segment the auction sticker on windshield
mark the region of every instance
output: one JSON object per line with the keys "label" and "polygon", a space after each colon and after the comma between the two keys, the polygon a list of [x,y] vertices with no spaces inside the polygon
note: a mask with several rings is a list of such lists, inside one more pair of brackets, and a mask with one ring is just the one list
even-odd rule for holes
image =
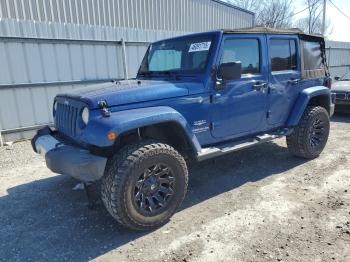
{"label": "auction sticker on windshield", "polygon": [[188,52],[192,52],[205,51],[209,50],[211,43],[210,41],[206,42],[194,43],[191,44]]}

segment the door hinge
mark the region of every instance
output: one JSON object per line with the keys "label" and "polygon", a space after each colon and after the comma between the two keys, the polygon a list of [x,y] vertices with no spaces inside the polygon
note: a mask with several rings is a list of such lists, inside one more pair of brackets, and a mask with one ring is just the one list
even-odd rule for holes
{"label": "door hinge", "polygon": [[213,95],[210,95],[210,104],[214,103],[213,102]]}

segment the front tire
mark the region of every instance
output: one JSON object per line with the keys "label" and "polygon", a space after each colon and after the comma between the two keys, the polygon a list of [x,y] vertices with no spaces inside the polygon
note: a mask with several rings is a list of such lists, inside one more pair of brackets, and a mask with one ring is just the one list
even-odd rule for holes
{"label": "front tire", "polygon": [[318,157],[323,150],[327,142],[329,134],[330,126],[329,116],[327,111],[325,108],[318,106],[310,106],[306,108],[306,109],[297,127],[295,127],[293,133],[286,138],[288,148],[291,153],[299,157],[308,159],[312,159]]}
{"label": "front tire", "polygon": [[187,191],[188,179],[188,173],[186,163],[182,156],[171,146],[151,140],[145,140],[134,144],[128,145],[123,148],[108,161],[105,173],[101,185],[101,194],[102,200],[106,208],[109,212],[118,222],[124,226],[134,230],[148,230],[159,227],[168,221],[182,202]]}

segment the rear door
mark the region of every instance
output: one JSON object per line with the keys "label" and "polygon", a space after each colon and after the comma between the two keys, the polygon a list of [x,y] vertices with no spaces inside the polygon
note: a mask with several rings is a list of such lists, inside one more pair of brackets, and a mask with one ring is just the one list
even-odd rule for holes
{"label": "rear door", "polygon": [[300,70],[299,43],[297,35],[268,35],[267,37],[269,60],[269,81],[267,122],[270,127],[276,127],[284,125],[284,124],[288,117],[292,106],[293,106],[300,89],[300,81],[301,75]]}
{"label": "rear door", "polygon": [[218,90],[213,87],[215,91],[212,99],[213,107],[211,111],[212,130],[212,136],[218,138],[229,138],[241,136],[256,132],[266,125],[267,95],[267,88],[268,76],[267,72],[265,35],[252,35],[254,34],[244,35],[229,34],[224,36],[218,64],[232,62],[240,61],[242,65],[241,78],[236,80],[229,80]]}

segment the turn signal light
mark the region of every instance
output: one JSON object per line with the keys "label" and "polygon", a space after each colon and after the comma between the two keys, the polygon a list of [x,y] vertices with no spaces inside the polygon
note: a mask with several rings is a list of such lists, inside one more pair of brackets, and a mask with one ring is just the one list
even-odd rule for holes
{"label": "turn signal light", "polygon": [[108,132],[107,136],[108,140],[113,141],[115,140],[117,136],[115,132],[111,131],[109,132]]}

